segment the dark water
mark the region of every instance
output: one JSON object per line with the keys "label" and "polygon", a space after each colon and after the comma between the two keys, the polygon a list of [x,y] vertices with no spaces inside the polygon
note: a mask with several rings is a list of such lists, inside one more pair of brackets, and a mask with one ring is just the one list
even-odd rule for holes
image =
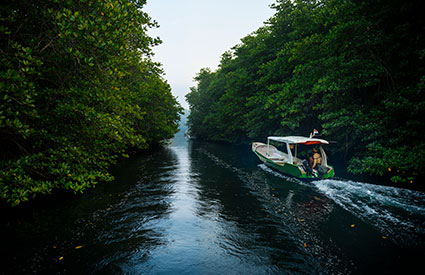
{"label": "dark water", "polygon": [[204,143],[193,141],[187,142],[180,132],[170,145],[152,153],[137,156],[122,162],[113,169],[116,182],[99,185],[88,193],[74,197],[65,196],[39,203],[4,216],[1,222],[1,273],[8,274],[51,273],[110,274],[405,274],[422,267],[425,254],[425,194],[421,192],[337,179],[305,183],[281,175],[260,164],[248,146]]}

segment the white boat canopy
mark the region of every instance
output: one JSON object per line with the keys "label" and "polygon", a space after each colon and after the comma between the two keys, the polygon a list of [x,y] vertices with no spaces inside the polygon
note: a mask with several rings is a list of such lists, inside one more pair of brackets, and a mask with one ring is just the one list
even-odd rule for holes
{"label": "white boat canopy", "polygon": [[307,145],[320,144],[329,144],[329,142],[325,140],[321,139],[304,137],[300,136],[287,136],[283,137],[277,136],[271,136],[267,138],[269,139],[268,140],[285,143],[288,144],[303,144]]}
{"label": "white boat canopy", "polygon": [[[321,139],[304,137],[300,136],[287,136],[283,137],[277,136],[269,136],[268,138],[267,149],[267,156],[269,153],[269,146],[270,141],[274,141],[283,143],[287,144],[286,145],[289,163],[293,163],[294,161],[297,157],[297,150],[298,144],[310,145],[314,145],[319,144],[320,146],[319,147],[322,159],[322,165],[328,166],[327,165],[327,157],[325,152],[322,146],[320,145],[324,144],[329,144],[329,142],[325,140]],[[294,156],[291,150],[291,144],[295,144],[295,149]]]}

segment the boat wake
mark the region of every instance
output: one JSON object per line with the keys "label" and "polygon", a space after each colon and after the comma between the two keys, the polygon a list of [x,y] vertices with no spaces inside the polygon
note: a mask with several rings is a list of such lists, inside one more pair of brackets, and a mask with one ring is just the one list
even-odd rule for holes
{"label": "boat wake", "polygon": [[[311,255],[312,262],[312,267],[317,268],[324,268],[328,273],[333,274],[341,273],[344,274],[349,274],[351,270],[355,270],[353,263],[342,258],[339,253],[334,252],[340,250],[332,244],[326,243],[314,233],[320,223],[320,219],[326,219],[327,215],[332,212],[333,204],[330,200],[326,199],[314,198],[320,200],[321,206],[317,208],[311,207],[302,208],[298,203],[293,201],[294,192],[290,191],[286,197],[281,197],[276,194],[276,190],[269,184],[264,179],[263,175],[256,170],[252,173],[238,167],[232,165],[224,161],[209,151],[200,149],[199,152],[207,156],[218,165],[224,168],[232,170],[251,192],[255,196],[263,203],[263,209],[267,214],[268,217],[274,217],[284,223],[284,228],[290,232],[292,237],[296,243]],[[296,185],[301,185],[310,186],[312,185],[293,177],[289,177],[274,171],[262,163],[258,166],[266,172],[272,174]],[[317,210],[318,216],[309,220],[301,218],[308,215],[304,212],[312,210]],[[310,212],[308,216],[314,216]]]}
{"label": "boat wake", "polygon": [[374,226],[385,236],[389,236],[399,245],[412,245],[425,242],[425,193],[406,189],[364,183],[344,180],[327,179],[311,182],[319,192],[331,199],[337,204],[362,220]]}
{"label": "boat wake", "polygon": [[314,181],[307,183],[297,179],[283,175],[269,168],[266,165],[262,164],[258,166],[263,170],[287,181],[298,183],[305,186],[313,186],[321,193],[341,207],[365,222],[375,227],[384,237],[390,237],[396,243],[401,246],[406,245],[412,245],[425,242],[425,193],[417,191],[394,187],[371,184],[340,179],[329,179]]}
{"label": "boat wake", "polygon": [[257,166],[266,172],[272,174],[277,177],[279,177],[285,180],[286,181],[299,184],[304,184],[306,183],[294,177],[287,176],[278,172],[274,170],[273,170],[264,164],[260,164]]}
{"label": "boat wake", "polygon": [[[351,256],[347,255],[343,248],[331,239],[324,238],[319,233],[337,206],[370,225],[378,231],[384,239],[388,238],[399,247],[415,247],[422,246],[425,241],[425,193],[401,188],[383,186],[340,179],[329,179],[306,182],[293,177],[286,176],[269,168],[264,163],[256,166],[261,169],[247,170],[227,162],[207,150],[203,149],[198,151],[207,156],[217,165],[234,172],[255,197],[261,201],[267,215],[281,221],[284,229],[288,231],[300,245],[304,247],[319,264],[319,269],[323,269],[330,274],[348,274],[356,271],[357,267]],[[264,177],[264,172],[280,180],[271,182],[269,177]],[[286,183],[285,188],[278,188],[281,184],[281,180]]]}

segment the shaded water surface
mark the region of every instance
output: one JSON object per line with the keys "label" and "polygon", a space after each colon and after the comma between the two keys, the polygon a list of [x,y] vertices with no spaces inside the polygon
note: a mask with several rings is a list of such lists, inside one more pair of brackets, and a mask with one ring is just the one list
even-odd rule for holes
{"label": "shaded water surface", "polygon": [[140,155],[121,162],[112,170],[116,179],[113,183],[100,185],[83,195],[53,199],[5,215],[1,222],[2,237],[0,242],[2,257],[1,274],[27,273],[164,274],[377,274],[406,273],[422,266],[424,256],[425,218],[425,195],[421,192],[337,179],[304,183],[271,170],[260,163],[248,146],[216,144],[187,141],[179,133],[170,145],[149,154]]}

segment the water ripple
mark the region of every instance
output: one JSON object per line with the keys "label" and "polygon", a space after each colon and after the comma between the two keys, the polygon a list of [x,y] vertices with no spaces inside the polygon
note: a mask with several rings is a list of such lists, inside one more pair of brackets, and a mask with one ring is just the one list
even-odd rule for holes
{"label": "water ripple", "polygon": [[423,243],[425,239],[425,193],[417,191],[393,187],[383,186],[351,181],[333,180],[329,180],[314,181],[313,183],[316,188],[343,208],[364,221],[375,226],[383,234],[391,237],[399,246],[413,245],[419,243]]}

